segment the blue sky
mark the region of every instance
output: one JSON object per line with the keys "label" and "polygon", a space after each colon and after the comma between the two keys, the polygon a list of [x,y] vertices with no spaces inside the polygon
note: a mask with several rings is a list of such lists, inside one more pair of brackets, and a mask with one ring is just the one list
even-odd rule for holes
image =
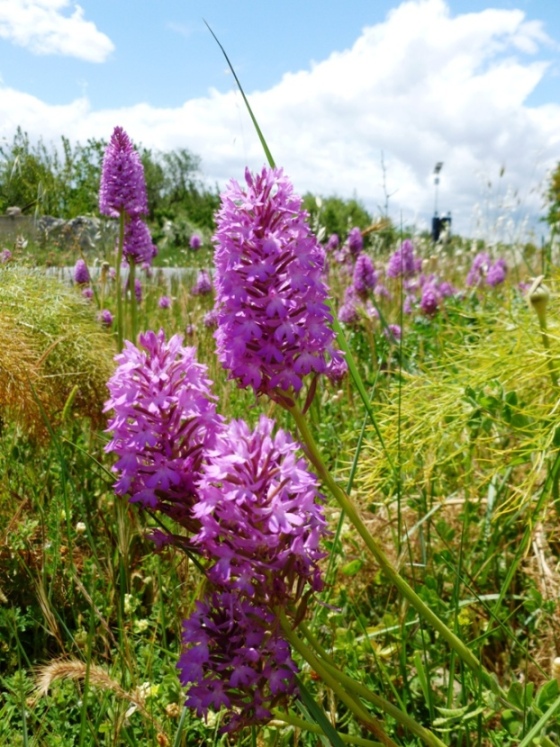
{"label": "blue sky", "polygon": [[[84,0],[77,5],[71,0],[0,0],[0,137],[10,139],[18,123],[33,136],[55,142],[62,135],[82,141],[91,136],[108,138],[115,124],[124,125],[133,140],[157,149],[186,147],[201,156],[204,176],[220,185],[229,177],[240,178],[245,164],[258,169],[264,159],[223,58],[203,21],[208,21],[226,49],[253,104],[277,161],[285,166],[300,190],[359,197],[373,213],[384,201],[382,161],[394,220],[429,221],[433,200],[431,168],[442,159],[441,208],[453,210],[455,224],[473,234],[488,212],[488,202],[504,203],[510,227],[540,210],[542,185],[548,171],[560,157],[560,3],[549,0],[497,0],[493,2],[448,0],[366,1],[285,0],[281,3],[247,0]],[[486,184],[497,180],[502,165],[507,171],[493,192]]]}

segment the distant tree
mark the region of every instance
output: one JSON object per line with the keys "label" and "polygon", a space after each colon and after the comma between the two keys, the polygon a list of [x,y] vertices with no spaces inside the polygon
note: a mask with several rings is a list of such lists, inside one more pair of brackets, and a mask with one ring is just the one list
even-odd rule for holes
{"label": "distant tree", "polygon": [[35,211],[41,212],[58,211],[59,196],[56,187],[55,167],[53,155],[49,153],[41,139],[35,147],[31,145],[27,134],[19,126],[12,143],[0,146],[0,212],[4,213],[9,206],[16,206],[29,213]]}
{"label": "distant tree", "polygon": [[546,195],[549,208],[546,218],[546,220],[551,226],[560,224],[560,161],[551,175]]}
{"label": "distant tree", "polygon": [[312,225],[323,227],[327,238],[331,233],[337,233],[341,239],[345,238],[351,228],[358,227],[363,230],[372,224],[373,219],[361,202],[353,198],[345,200],[338,197],[321,197],[318,202],[315,195],[308,193],[303,197],[303,205],[310,215]]}
{"label": "distant tree", "polygon": [[[4,213],[9,206],[18,206],[27,214],[48,215],[69,219],[81,215],[98,215],[98,194],[103,158],[107,142],[101,139],[90,139],[84,144],[72,144],[68,138],[62,136],[60,148],[54,145],[47,147],[41,139],[34,144],[22,129],[18,128],[11,144],[0,145],[0,213]],[[156,230],[166,221],[179,219],[200,228],[213,229],[215,212],[219,204],[218,189],[208,189],[204,184],[200,170],[200,158],[186,149],[166,152],[158,152],[139,146],[139,151],[145,172],[149,212],[148,219]]]}

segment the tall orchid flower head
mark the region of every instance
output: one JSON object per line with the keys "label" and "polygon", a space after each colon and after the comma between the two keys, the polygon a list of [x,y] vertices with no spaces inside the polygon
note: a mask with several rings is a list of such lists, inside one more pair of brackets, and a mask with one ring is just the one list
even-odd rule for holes
{"label": "tall orchid flower head", "polygon": [[323,587],[318,562],[324,555],[320,548],[320,542],[327,532],[317,478],[308,469],[299,446],[285,430],[274,431],[275,422],[263,415],[253,430],[242,420],[232,421],[217,438],[215,448],[207,453],[198,484],[199,499],[192,513],[200,521],[201,529],[193,540],[204,556],[214,561],[207,575],[216,586],[234,589],[271,606],[297,600],[306,585],[315,591]]}
{"label": "tall orchid flower head", "polygon": [[167,342],[163,330],[156,334],[151,331],[139,336],[139,348],[127,340],[123,353],[116,356],[117,368],[108,383],[110,397],[105,405],[104,412],[112,412],[107,429],[112,437],[105,449],[118,457],[112,470],[119,476],[114,486],[117,494],[129,496],[131,501],[164,512],[188,528],[199,527],[192,521],[191,509],[197,495],[196,481],[200,475],[203,452],[215,444],[217,434],[222,427],[222,420],[216,413],[215,398],[211,393],[205,366],[197,362],[194,347],[183,347],[181,335],[175,335]]}
{"label": "tall orchid flower head", "polygon": [[489,254],[483,251],[476,253],[466,279],[466,284],[470,286],[476,285],[485,277],[488,272],[491,262]]}
{"label": "tall orchid flower head", "polygon": [[491,286],[494,287],[501,284],[505,281],[507,273],[507,264],[503,258],[498,258],[488,269],[486,279],[486,283]]}
{"label": "tall orchid flower head", "polygon": [[91,279],[89,271],[85,260],[80,258],[76,262],[73,274],[74,282],[79,285],[84,285],[89,283]]}
{"label": "tall orchid flower head", "polygon": [[157,253],[157,247],[154,245],[150,231],[146,223],[139,216],[135,216],[126,222],[124,233],[123,252],[124,258],[129,262],[133,262],[139,265],[151,265],[153,259]]}
{"label": "tall orchid flower head", "polygon": [[354,291],[359,298],[363,300],[367,299],[370,293],[375,287],[377,283],[378,277],[373,265],[372,261],[368,255],[363,253],[358,256],[354,269],[352,286]]}
{"label": "tall orchid flower head", "polygon": [[224,708],[221,731],[231,733],[248,726],[267,723],[272,717],[272,708],[281,705],[286,706],[297,692],[296,674],[298,670],[292,659],[289,645],[283,636],[277,619],[270,609],[254,600],[230,591],[218,590],[208,595],[206,599],[197,602],[194,612],[183,624],[183,636],[184,650],[178,662],[179,679],[187,688],[186,706],[194,709],[199,717],[205,717],[210,709],[217,711]]}
{"label": "tall orchid flower head", "polygon": [[234,179],[227,186],[217,218],[215,265],[216,307],[218,312],[217,349],[220,362],[243,387],[251,386],[256,393],[299,392],[306,374],[325,372],[329,347],[335,338],[329,324],[332,319],[327,303],[327,288],[322,276],[325,263],[325,252],[310,230],[300,196],[296,195],[290,182],[281,169],[264,168],[256,176],[246,170],[244,188]]}
{"label": "tall orchid flower head", "polygon": [[400,277],[405,278],[410,278],[420,272],[422,263],[420,259],[415,257],[414,246],[410,239],[405,239],[397,250],[393,253],[389,259],[386,272],[388,277],[396,278]]}
{"label": "tall orchid flower head", "polygon": [[109,143],[106,149],[103,161],[99,195],[99,209],[102,214],[111,217],[119,217],[123,212],[130,217],[148,213],[147,197],[143,166],[138,153],[133,146],[129,137],[122,127],[115,127]]}
{"label": "tall orchid flower head", "polygon": [[361,230],[357,227],[353,227],[350,231],[348,235],[347,240],[348,247],[350,252],[353,257],[357,257],[363,249],[363,239]]}

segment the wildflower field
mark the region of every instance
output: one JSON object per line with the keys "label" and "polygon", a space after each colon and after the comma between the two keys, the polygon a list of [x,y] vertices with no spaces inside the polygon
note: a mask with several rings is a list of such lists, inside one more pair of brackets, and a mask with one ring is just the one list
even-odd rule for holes
{"label": "wildflower field", "polygon": [[117,126],[104,150],[98,209],[109,228],[107,241],[74,250],[72,278],[47,272],[24,240],[2,248],[0,261],[0,744],[25,746],[210,745],[514,746],[560,745],[560,470],[558,250],[553,237],[541,246],[423,235],[395,230],[387,218],[328,234],[320,199],[310,215],[286,174],[273,164],[231,181],[219,199],[212,231],[189,226],[178,254],[184,273],[163,274],[149,224],[143,163],[127,133]]}

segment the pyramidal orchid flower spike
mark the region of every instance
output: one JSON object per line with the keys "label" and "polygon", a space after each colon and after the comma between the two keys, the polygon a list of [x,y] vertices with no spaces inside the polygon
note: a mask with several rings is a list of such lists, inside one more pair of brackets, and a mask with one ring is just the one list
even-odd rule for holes
{"label": "pyramidal orchid flower spike", "polygon": [[114,487],[117,494],[130,496],[130,500],[163,512],[188,529],[197,530],[199,525],[192,520],[191,509],[197,497],[196,481],[200,474],[204,450],[214,447],[218,433],[222,428],[222,419],[216,414],[215,399],[210,390],[211,384],[206,374],[206,367],[196,361],[195,348],[182,346],[182,336],[176,335],[166,342],[164,332],[140,334],[140,348],[127,341],[123,352],[116,356],[117,368],[108,383],[110,395],[104,410],[113,413],[108,422],[108,431],[112,437],[105,450],[116,454],[118,458],[113,468],[118,477]]}
{"label": "pyramidal orchid flower spike", "polygon": [[272,708],[287,704],[297,692],[296,674],[298,670],[291,656],[290,647],[274,614],[265,606],[248,597],[227,591],[214,591],[205,600],[197,602],[195,611],[183,624],[183,641],[185,649],[178,662],[179,679],[187,689],[186,706],[194,709],[200,717],[207,716],[209,709],[216,711],[225,708],[222,720],[222,731],[234,732],[248,726],[267,723],[272,717]]}
{"label": "pyramidal orchid flower spike", "polygon": [[329,325],[332,319],[327,303],[327,288],[323,279],[325,260],[324,250],[310,230],[300,196],[296,195],[290,182],[281,169],[265,168],[255,176],[246,170],[244,187],[232,179],[223,195],[217,218],[215,265],[216,308],[218,312],[217,349],[220,362],[243,387],[251,386],[257,394],[265,393],[274,398],[276,393],[300,392],[305,375],[326,372],[329,346],[333,343],[334,334]]}
{"label": "pyramidal orchid flower spike", "polygon": [[206,573],[214,591],[198,604],[193,614],[184,624],[183,640],[185,649],[178,664],[181,682],[189,688],[186,705],[195,708],[200,716],[206,715],[209,708],[226,707],[225,731],[269,721],[272,707],[287,703],[297,690],[295,675],[297,669],[291,657],[290,648],[274,610],[279,605],[296,621],[304,613],[308,595],[324,587],[318,563],[325,555],[319,545],[327,532],[317,480],[299,454],[299,445],[282,429],[274,430],[274,421],[262,415],[253,430],[243,420],[233,421],[218,434],[215,447],[208,450],[197,485],[199,498],[192,511],[202,527],[192,540],[210,564]]}
{"label": "pyramidal orchid flower spike", "polygon": [[270,606],[296,599],[305,585],[316,591],[323,588],[318,563],[326,555],[320,548],[320,542],[327,533],[317,478],[310,472],[300,453],[300,447],[286,431],[279,429],[273,434],[274,421],[263,415],[253,430],[243,420],[233,421],[219,433],[215,447],[208,452],[198,484],[198,501],[193,509],[193,516],[199,520],[201,528],[193,540],[205,556],[215,561],[207,575],[214,584],[242,592],[253,598],[259,598]]}
{"label": "pyramidal orchid flower spike", "polygon": [[123,212],[132,217],[148,213],[148,208],[143,166],[138,153],[133,146],[129,137],[122,127],[115,127],[105,153],[103,161],[99,195],[99,208],[101,213],[110,217],[119,217]]}

